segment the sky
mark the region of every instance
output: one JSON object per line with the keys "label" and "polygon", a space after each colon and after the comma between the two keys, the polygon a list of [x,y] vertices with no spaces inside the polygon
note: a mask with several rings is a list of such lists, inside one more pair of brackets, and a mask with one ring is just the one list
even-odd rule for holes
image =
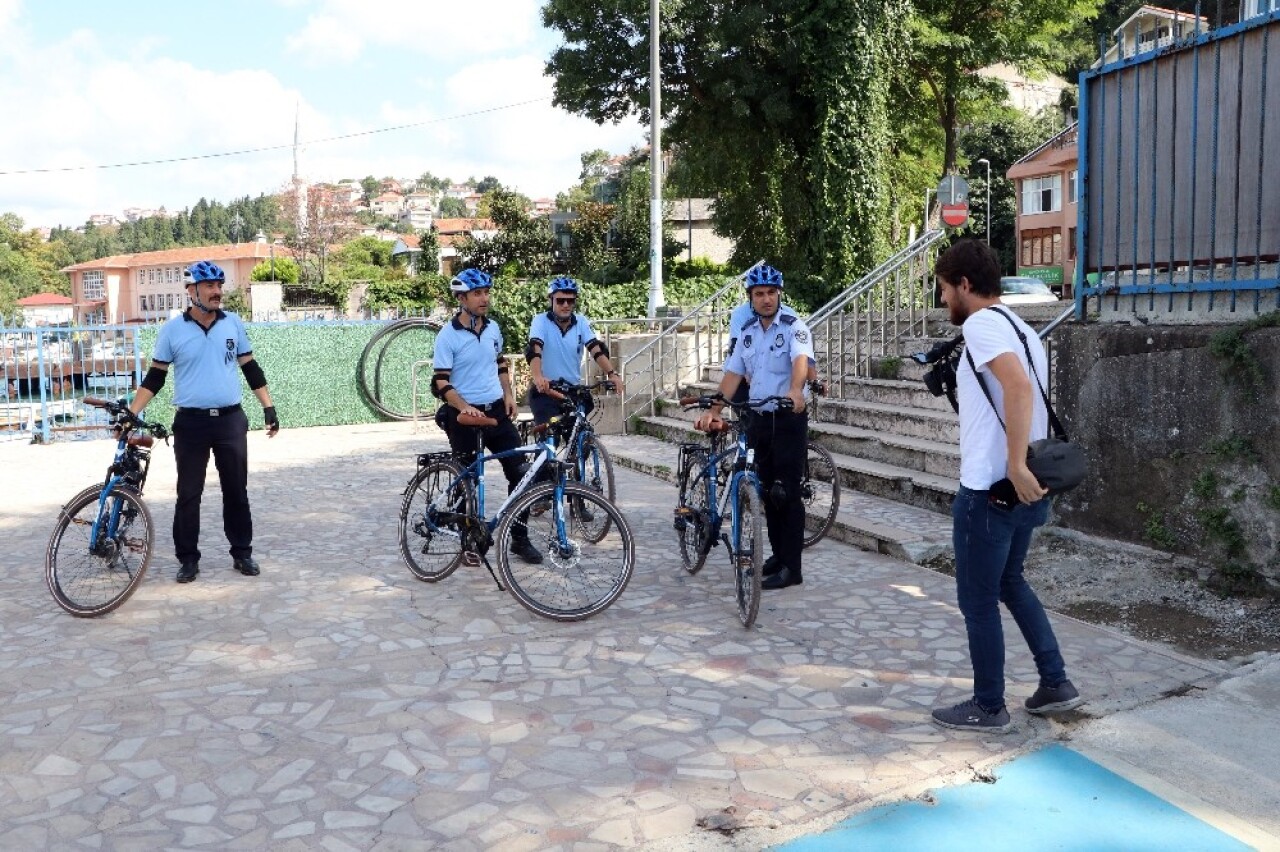
{"label": "sky", "polygon": [[[578,181],[581,153],[599,148],[621,154],[644,142],[645,129],[636,117],[619,126],[600,126],[552,106],[553,82],[542,71],[559,38],[540,24],[541,0],[183,0],[0,0],[0,211],[17,213],[28,227],[79,226],[95,213],[121,214],[126,207],[183,209],[203,198],[220,201],[280,191],[292,177],[295,114],[299,125],[301,176],[313,182],[372,176],[416,177],[426,171],[458,181],[490,175],[530,197],[551,197]],[[101,166],[194,157],[178,162],[111,168]],[[274,150],[230,156],[207,156],[275,146]]]}

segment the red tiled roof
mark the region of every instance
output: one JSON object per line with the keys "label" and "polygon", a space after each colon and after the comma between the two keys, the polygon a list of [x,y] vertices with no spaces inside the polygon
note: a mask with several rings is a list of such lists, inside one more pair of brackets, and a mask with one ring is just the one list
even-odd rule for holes
{"label": "red tiled roof", "polygon": [[413,234],[403,234],[398,237],[408,248],[420,248],[420,240],[418,236]]}
{"label": "red tiled roof", "polygon": [[[267,259],[272,256],[271,245],[265,243],[249,242],[245,243],[181,248],[110,256],[66,267],[59,271],[66,272],[114,268],[133,268],[158,265],[188,264],[203,260],[219,263],[241,259]],[[292,256],[292,250],[285,246],[277,245],[274,252],[276,256]]]}
{"label": "red tiled roof", "polygon": [[39,293],[34,295],[17,300],[17,306],[22,307],[70,306],[74,301],[69,297],[53,293]]}
{"label": "red tiled roof", "polygon": [[469,218],[443,218],[434,220],[434,226],[440,235],[457,234],[478,230],[494,230],[494,225],[491,219]]}

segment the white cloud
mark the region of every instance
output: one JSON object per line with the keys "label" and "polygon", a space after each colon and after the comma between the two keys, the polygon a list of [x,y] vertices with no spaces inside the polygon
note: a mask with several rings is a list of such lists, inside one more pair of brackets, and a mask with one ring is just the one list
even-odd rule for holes
{"label": "white cloud", "polygon": [[479,55],[492,55],[525,47],[541,35],[539,16],[540,0],[474,0],[464,3],[440,2],[425,4],[417,0],[323,0],[320,11],[310,15],[305,26],[285,41],[288,51],[306,56],[309,63],[323,66],[332,60],[349,63],[365,52],[390,49],[414,51],[439,61],[453,61]]}

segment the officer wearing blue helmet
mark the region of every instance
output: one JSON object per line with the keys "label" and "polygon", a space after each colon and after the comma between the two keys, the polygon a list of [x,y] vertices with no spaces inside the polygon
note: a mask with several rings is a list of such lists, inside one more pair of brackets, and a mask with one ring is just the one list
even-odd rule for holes
{"label": "officer wearing blue helmet", "polygon": [[[805,507],[800,497],[808,440],[805,386],[814,352],[810,330],[801,318],[781,313],[781,300],[784,284],[782,273],[764,263],[749,270],[744,281],[754,314],[742,327],[741,336],[724,366],[724,374],[718,390],[725,398],[732,399],[744,380],[750,381],[749,398],[754,403],[772,396],[785,396],[791,399],[792,410],[778,409],[775,402],[754,414],[747,420],[747,441],[754,450],[757,472],[765,492],[764,510],[772,554],[765,563],[763,589],[779,589],[801,584]],[[698,420],[698,428],[705,430],[719,426],[722,404],[716,404]]]}
{"label": "officer wearing blue helmet", "polygon": [[193,582],[199,572],[200,508],[209,456],[213,454],[223,496],[223,519],[234,569],[247,576],[258,576],[261,569],[252,555],[253,527],[247,487],[248,456],[247,447],[248,420],[240,404],[241,392],[237,366],[263,407],[267,436],[274,437],[281,428],[265,376],[255,359],[241,318],[221,310],[225,272],[213,262],[201,261],[190,266],[183,274],[191,306],[180,316],[167,320],[158,334],[150,368],[129,406],[138,416],[164,384],[171,366],[175,373],[174,405],[177,409],[172,429],[177,476],[177,501],[174,512],[173,537],[180,568],[176,578],[179,583]]}
{"label": "officer wearing blue helmet", "polygon": [[549,310],[532,317],[524,358],[530,364],[531,386],[528,402],[536,423],[546,423],[559,412],[559,402],[546,395],[551,382],[560,380],[575,384],[582,383],[582,355],[588,353],[608,379],[613,382],[615,392],[623,393],[622,383],[613,366],[607,347],[597,338],[587,317],[576,311],[579,285],[573,278],[557,277],[548,284]]}
{"label": "officer wearing blue helmet", "polygon": [[[459,311],[437,335],[433,359],[432,393],[443,403],[435,418],[448,437],[452,451],[465,465],[474,461],[476,449],[475,427],[458,424],[458,415],[491,417],[498,421],[496,426],[482,427],[483,445],[490,453],[502,452],[520,446],[521,442],[512,420],[516,412],[516,402],[511,383],[508,362],[503,352],[504,341],[499,325],[488,317],[492,276],[479,269],[467,268],[451,279],[450,288],[459,301]],[[530,564],[542,563],[544,557],[530,541],[525,523],[526,516],[513,525],[511,552]],[[500,460],[509,488],[515,489],[527,468],[521,457],[513,456]]]}

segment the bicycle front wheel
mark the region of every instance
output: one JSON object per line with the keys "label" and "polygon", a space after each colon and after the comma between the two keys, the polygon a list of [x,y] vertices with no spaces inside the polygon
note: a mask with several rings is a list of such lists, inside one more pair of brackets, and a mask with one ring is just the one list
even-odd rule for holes
{"label": "bicycle front wheel", "polygon": [[817,443],[809,442],[804,477],[801,483],[802,500],[805,506],[805,536],[802,547],[807,548],[823,539],[832,527],[839,507],[840,497],[839,473],[829,452]]}
{"label": "bicycle front wheel", "polygon": [[[632,532],[623,515],[599,493],[575,483],[565,484],[561,501],[555,499],[556,483],[544,483],[528,489],[510,508],[499,529],[497,539],[499,567],[504,583],[520,604],[537,615],[557,621],[574,621],[586,619],[608,608],[625,591],[634,570],[635,550]],[[529,541],[543,552],[543,562],[535,565],[514,561],[509,552],[513,530],[521,514],[540,503],[545,510],[527,519]],[[587,507],[596,518],[607,518],[604,537],[594,541],[587,536],[576,506]]]}
{"label": "bicycle front wheel", "polygon": [[[92,617],[108,613],[119,607],[134,593],[144,577],[154,549],[155,531],[150,513],[138,492],[126,486],[115,486],[103,504],[100,500],[101,489],[85,489],[62,509],[47,547],[45,565],[48,588],[60,607],[77,617]],[[97,541],[92,540],[96,521]]]}
{"label": "bicycle front wheel", "polygon": [[674,523],[679,542],[682,564],[688,574],[696,574],[704,565],[712,543],[709,470],[706,466],[706,453],[694,453],[690,456],[687,475],[681,480],[678,497],[677,513]]}
{"label": "bicycle front wheel", "polygon": [[739,617],[746,629],[752,627],[757,617],[761,596],[764,538],[764,524],[761,499],[754,482],[744,475],[738,480],[736,500],[737,527],[733,551],[734,589]]}
{"label": "bicycle front wheel", "polygon": [[473,513],[473,496],[468,482],[457,482],[448,498],[440,499],[462,473],[461,468],[452,461],[434,461],[421,468],[406,488],[400,514],[398,535],[401,554],[406,565],[415,577],[426,582],[436,582],[444,579],[456,570],[461,562],[463,553],[463,532]]}
{"label": "bicycle front wheel", "polygon": [[[615,481],[613,464],[610,455],[593,432],[584,437],[582,455],[570,471],[574,480],[599,494],[610,503],[615,502]],[[570,507],[578,516],[583,535],[593,543],[602,541],[609,531],[608,517],[595,515],[585,504],[578,503]]]}

